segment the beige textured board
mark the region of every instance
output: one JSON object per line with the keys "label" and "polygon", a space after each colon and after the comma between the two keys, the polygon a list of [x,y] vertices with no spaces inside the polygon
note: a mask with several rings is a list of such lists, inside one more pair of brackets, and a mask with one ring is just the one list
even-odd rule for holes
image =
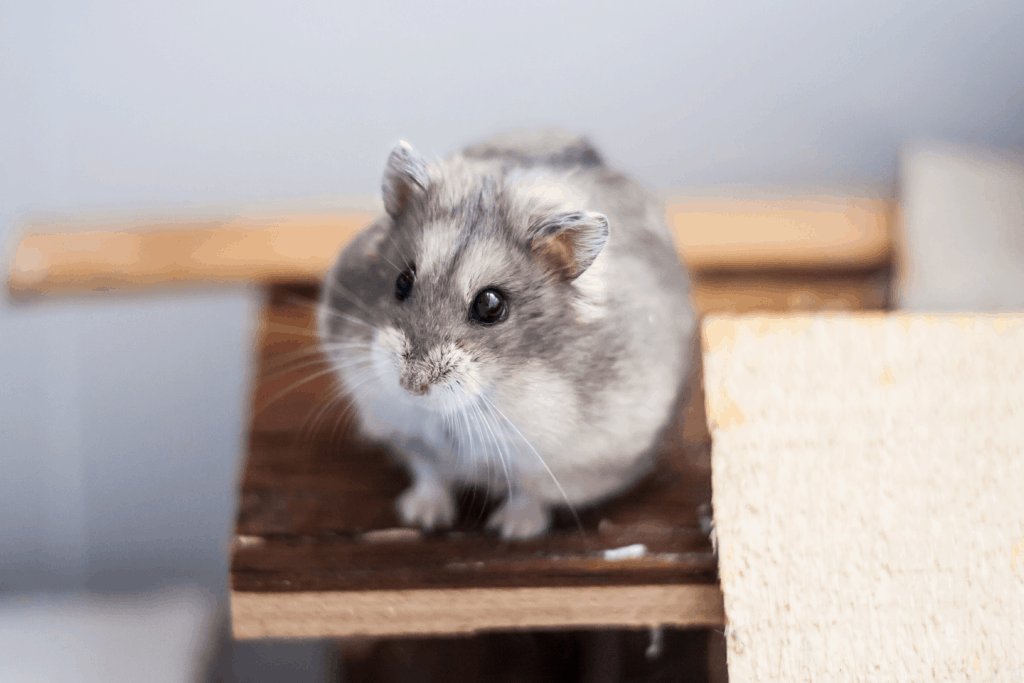
{"label": "beige textured board", "polygon": [[236,639],[315,637],[339,637],[363,635],[454,634],[496,629],[612,626],[621,627],[720,627],[723,621],[721,593],[715,585],[640,586],[488,589],[446,589],[264,593],[232,591],[233,634]]}
{"label": "beige textured board", "polygon": [[711,318],[703,328],[708,418],[713,438],[713,502],[727,623],[730,681],[1010,681],[1024,679],[1024,316],[864,316]]}

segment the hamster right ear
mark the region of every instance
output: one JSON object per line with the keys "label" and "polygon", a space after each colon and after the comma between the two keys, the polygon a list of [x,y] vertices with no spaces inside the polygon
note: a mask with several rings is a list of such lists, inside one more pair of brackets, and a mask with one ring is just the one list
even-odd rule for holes
{"label": "hamster right ear", "polygon": [[382,185],[382,192],[385,209],[392,218],[397,218],[404,213],[409,199],[417,191],[425,191],[428,183],[427,164],[407,142],[399,141],[392,150],[387,162]]}
{"label": "hamster right ear", "polygon": [[609,235],[609,221],[604,215],[594,212],[570,212],[545,219],[532,226],[530,243],[532,253],[543,261],[551,271],[565,281],[570,282],[580,276],[595,261],[607,242]]}

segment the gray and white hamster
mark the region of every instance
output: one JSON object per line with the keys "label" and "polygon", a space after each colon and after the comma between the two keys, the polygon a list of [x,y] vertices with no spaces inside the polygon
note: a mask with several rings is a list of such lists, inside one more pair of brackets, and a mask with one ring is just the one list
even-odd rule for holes
{"label": "gray and white hamster", "polygon": [[505,498],[487,523],[507,539],[524,539],[547,532],[553,506],[585,507],[619,493],[650,469],[657,440],[672,417],[687,374],[695,316],[689,300],[689,283],[658,203],[634,181],[606,166],[586,139],[554,130],[502,135],[430,164],[403,141],[390,152],[383,180],[384,214],[349,244],[327,276],[318,310],[318,331],[324,352],[351,402],[364,436],[385,444],[410,473],[414,483],[396,502],[402,521],[429,529],[450,526],[456,515],[453,484],[483,485]]}

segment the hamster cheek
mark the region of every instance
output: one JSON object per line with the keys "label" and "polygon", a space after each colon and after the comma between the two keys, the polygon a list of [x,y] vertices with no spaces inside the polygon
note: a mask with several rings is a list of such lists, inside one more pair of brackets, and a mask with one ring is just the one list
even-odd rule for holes
{"label": "hamster cheek", "polygon": [[371,362],[376,375],[385,389],[399,388],[399,360],[407,351],[409,345],[407,337],[399,330],[393,327],[388,326],[376,329],[371,345]]}
{"label": "hamster cheek", "polygon": [[535,366],[519,371],[515,386],[507,387],[502,397],[506,415],[532,437],[534,448],[556,451],[563,446],[561,442],[565,433],[565,425],[579,423],[579,407],[574,389],[566,379],[549,370]]}
{"label": "hamster cheek", "polygon": [[409,344],[408,340],[405,334],[397,328],[390,326],[378,327],[375,332],[373,342],[374,346],[398,358],[407,351]]}
{"label": "hamster cheek", "polygon": [[474,399],[483,392],[484,387],[487,386],[485,367],[467,352],[458,348],[452,348],[451,355],[453,363],[452,384],[460,396],[465,399]]}

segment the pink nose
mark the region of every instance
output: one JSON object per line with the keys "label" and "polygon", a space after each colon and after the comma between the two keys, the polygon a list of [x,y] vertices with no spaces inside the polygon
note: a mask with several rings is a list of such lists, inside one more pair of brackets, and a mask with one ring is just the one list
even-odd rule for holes
{"label": "pink nose", "polygon": [[429,383],[419,380],[406,378],[401,381],[401,385],[410,393],[417,396],[421,396],[425,394],[429,391]]}

